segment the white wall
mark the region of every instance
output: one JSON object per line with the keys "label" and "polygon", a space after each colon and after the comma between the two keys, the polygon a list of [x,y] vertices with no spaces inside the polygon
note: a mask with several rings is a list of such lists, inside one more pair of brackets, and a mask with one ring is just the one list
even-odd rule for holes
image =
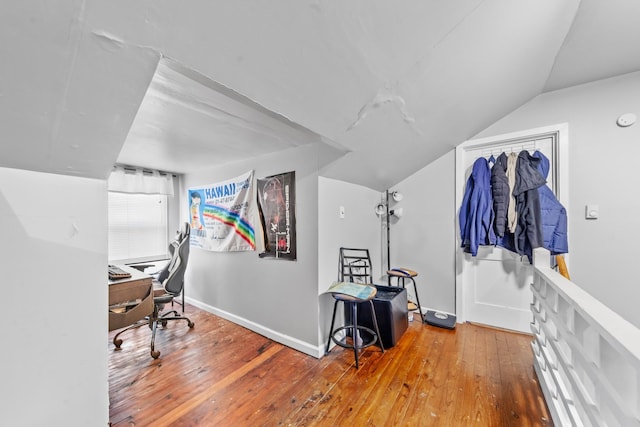
{"label": "white wall", "polygon": [[[391,267],[403,267],[412,269],[420,273],[416,279],[421,305],[426,308],[455,314],[455,231],[456,223],[455,190],[455,150],[452,150],[429,165],[393,187],[405,196],[401,202],[391,202],[392,208],[403,208],[403,216],[395,222],[392,218],[390,236],[390,253]],[[409,295],[414,294],[410,286]]]}
{"label": "white wall", "polygon": [[167,226],[168,242],[171,242],[175,237],[176,231],[181,229],[181,209],[183,208],[182,203],[184,199],[180,193],[181,185],[182,175],[174,177],[174,196],[167,196],[168,211],[167,222]]}
{"label": "white wall", "polygon": [[[640,72],[549,93],[539,96],[472,138],[493,136],[566,122],[569,126],[569,232],[570,272],[572,280],[633,324],[640,327],[640,311],[636,309],[640,296],[640,288],[635,283],[635,248],[640,240],[640,226],[637,221],[637,214],[640,210],[640,198],[636,197],[638,179],[637,160],[640,156],[640,123],[624,129],[614,123],[622,113],[632,112],[640,116]],[[455,312],[455,233],[457,208],[454,204],[455,155],[452,151],[393,187],[404,194],[404,200],[396,205],[405,207],[403,218],[391,226],[391,264],[413,268],[420,273],[417,281],[422,305],[444,311]],[[584,215],[585,204],[599,204],[601,217],[597,220],[585,220]]]}
{"label": "white wall", "polygon": [[2,396],[0,410],[3,425],[12,426],[75,425],[80,426],[103,426],[108,424],[107,321],[107,202],[106,181],[95,180],[12,169],[0,168],[0,232],[3,237],[0,252],[4,303],[2,333]]}
{"label": "white wall", "polygon": [[[640,116],[640,72],[540,95],[482,132],[477,137],[490,136],[565,122],[569,125],[569,228],[570,274],[573,281],[636,326],[640,327],[640,311],[638,307],[640,288],[637,283],[637,247],[640,240],[640,224],[637,219],[640,208],[638,163],[640,158],[640,123],[627,128],[617,127],[616,120],[622,113],[632,112]],[[600,218],[596,220],[585,220],[585,204],[598,204],[600,209]]]}
{"label": "white wall", "polygon": [[321,348],[318,335],[318,171],[331,157],[332,150],[322,145],[307,145],[279,153],[234,163],[214,170],[197,172],[184,176],[181,192],[184,202],[183,219],[188,219],[186,189],[226,180],[253,169],[256,179],[284,172],[296,171],[296,183],[297,260],[293,261],[259,258],[258,254],[262,248],[259,218],[254,216],[253,224],[256,231],[258,250],[249,252],[211,252],[196,248],[192,248],[186,274],[185,296],[204,308],[275,340],[317,357]]}
{"label": "white wall", "polygon": [[[320,177],[318,184],[318,230],[317,234],[318,248],[318,284],[320,329],[319,334],[320,343],[326,343],[329,333],[334,300],[331,296],[324,293],[331,284],[338,279],[338,259],[340,247],[345,247],[369,249],[372,260],[374,279],[383,274],[380,268],[380,258],[381,241],[379,232],[380,226],[380,220],[373,210],[380,200],[380,193],[366,187],[337,180]],[[344,206],[345,214],[343,219],[339,217],[339,207]]]}

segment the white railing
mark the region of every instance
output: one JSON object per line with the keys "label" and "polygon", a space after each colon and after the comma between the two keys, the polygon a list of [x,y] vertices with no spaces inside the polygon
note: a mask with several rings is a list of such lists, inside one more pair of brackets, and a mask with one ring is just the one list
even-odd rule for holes
{"label": "white railing", "polygon": [[556,426],[618,426],[623,427],[640,426],[640,330],[573,283],[549,267],[550,253],[544,249],[535,249],[534,262],[533,302],[531,306],[533,317],[531,328],[535,338],[532,344],[534,355],[534,365],[542,390]]}

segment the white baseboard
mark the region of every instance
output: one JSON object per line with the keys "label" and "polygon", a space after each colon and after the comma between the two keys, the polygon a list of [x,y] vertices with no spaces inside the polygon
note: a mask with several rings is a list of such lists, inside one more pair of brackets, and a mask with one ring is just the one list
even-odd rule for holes
{"label": "white baseboard", "polygon": [[324,346],[315,346],[311,344],[278,332],[259,324],[244,318],[193,299],[185,296],[185,301],[194,306],[232,322],[284,345],[316,358],[321,358],[324,354]]}

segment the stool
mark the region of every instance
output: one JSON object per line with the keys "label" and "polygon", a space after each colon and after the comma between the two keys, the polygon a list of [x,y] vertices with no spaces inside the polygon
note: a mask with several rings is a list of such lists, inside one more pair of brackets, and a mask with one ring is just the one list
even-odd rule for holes
{"label": "stool", "polygon": [[416,283],[414,279],[418,274],[417,272],[406,268],[394,268],[386,272],[389,277],[389,284],[391,287],[391,278],[397,278],[396,284],[405,288],[405,279],[409,279],[413,284],[415,294],[417,302],[418,310],[419,310],[422,323],[426,323],[422,310],[418,294],[417,289]]}
{"label": "stool", "polygon": [[[358,352],[378,342],[383,353],[385,352],[377,322],[373,300],[377,292],[375,287],[370,285],[351,283],[338,283],[332,287],[329,291],[335,299],[329,337],[326,348],[328,354],[331,341],[344,348],[351,348],[354,352],[356,370],[359,366],[359,359]],[[358,304],[367,301],[370,303],[375,331],[365,326],[361,326],[357,324]],[[350,305],[352,324],[345,325],[334,330],[335,319],[338,303],[342,302],[346,305]],[[341,341],[335,335],[343,331],[350,331],[352,339],[350,344],[347,342],[346,335]],[[366,332],[372,336],[366,343],[360,331]],[[358,341],[358,336],[363,340],[360,344]],[[342,290],[349,293],[339,292]]]}

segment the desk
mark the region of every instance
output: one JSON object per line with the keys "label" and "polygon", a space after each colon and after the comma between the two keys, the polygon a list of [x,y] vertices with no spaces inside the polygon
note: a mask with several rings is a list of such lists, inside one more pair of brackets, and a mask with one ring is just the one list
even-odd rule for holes
{"label": "desk", "polygon": [[154,308],[153,295],[152,289],[153,289],[152,277],[133,268],[122,265],[117,265],[123,270],[131,274],[130,278],[115,280],[108,280],[109,298],[109,331],[122,328],[130,325],[152,314]]}

